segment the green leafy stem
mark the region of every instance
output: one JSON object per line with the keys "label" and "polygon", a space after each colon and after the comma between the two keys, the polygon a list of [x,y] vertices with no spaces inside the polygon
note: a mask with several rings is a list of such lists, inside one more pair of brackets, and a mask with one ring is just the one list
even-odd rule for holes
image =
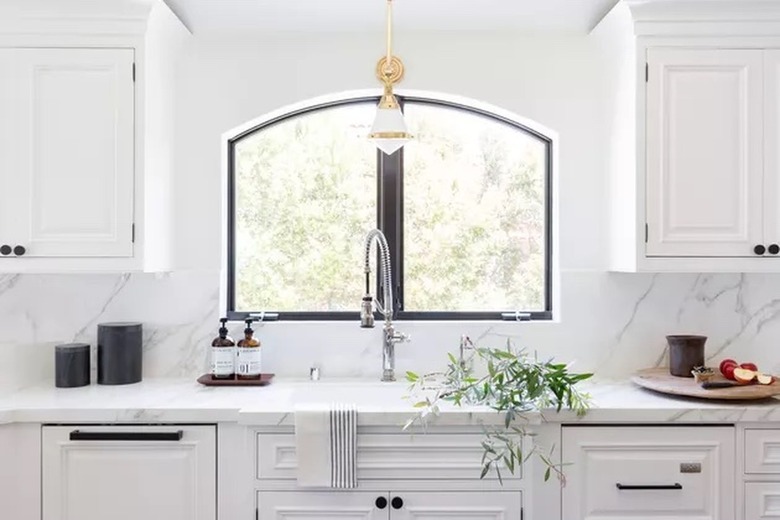
{"label": "green leafy stem", "polygon": [[[544,477],[545,482],[554,474],[561,483],[565,483],[564,464],[554,461],[554,445],[545,450],[534,441],[535,433],[525,427],[526,414],[552,408],[559,412],[565,408],[583,416],[590,406],[590,396],[576,388],[577,384],[593,376],[589,373],[574,373],[569,371],[567,365],[549,361],[540,361],[522,349],[515,349],[508,340],[505,348],[487,348],[475,346],[468,338],[464,338],[466,348],[473,353],[468,360],[459,360],[449,353],[449,362],[444,373],[421,375],[407,371],[406,378],[411,383],[410,392],[418,413],[407,421],[404,431],[418,423],[425,429],[430,418],[439,415],[441,402],[448,402],[458,406],[485,406],[505,415],[502,426],[484,426],[482,469],[480,478],[484,478],[492,469],[502,481],[501,468],[505,468],[512,474],[535,454],[546,467]],[[477,376],[473,367],[478,361],[484,374]]]}

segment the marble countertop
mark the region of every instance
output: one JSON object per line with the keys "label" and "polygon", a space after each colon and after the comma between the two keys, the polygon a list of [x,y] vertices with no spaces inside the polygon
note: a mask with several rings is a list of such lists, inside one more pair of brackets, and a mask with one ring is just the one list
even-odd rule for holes
{"label": "marble countertop", "polygon": [[[385,383],[357,380],[325,380],[317,382],[290,380],[279,380],[266,387],[205,387],[192,380],[174,379],[149,379],[137,384],[120,386],[92,386],[60,390],[51,383],[45,383],[0,396],[0,424],[15,422],[80,423],[234,422],[260,426],[293,426],[295,406],[310,403],[349,402],[357,404],[361,426],[401,426],[414,414],[405,383]],[[627,381],[611,382],[601,381],[582,386],[593,398],[593,407],[583,418],[569,412],[544,411],[527,416],[530,422],[595,423],[720,423],[780,421],[780,401],[773,399],[755,402],[729,403],[670,397],[642,389]],[[485,408],[461,408],[446,406],[434,424],[444,426],[470,426],[480,423],[501,422],[502,416]]]}

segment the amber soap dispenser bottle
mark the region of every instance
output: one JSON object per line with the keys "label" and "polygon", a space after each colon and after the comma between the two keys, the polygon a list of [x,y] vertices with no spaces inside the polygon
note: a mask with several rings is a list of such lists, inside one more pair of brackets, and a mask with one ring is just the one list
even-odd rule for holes
{"label": "amber soap dispenser bottle", "polygon": [[259,379],[261,376],[261,354],[260,343],[254,336],[254,330],[251,328],[252,318],[246,320],[246,327],[244,330],[244,338],[239,341],[236,351],[236,374],[238,379]]}
{"label": "amber soap dispenser bottle", "polygon": [[217,335],[212,342],[211,349],[211,370],[212,376],[216,379],[232,379],[235,375],[235,342],[228,334],[228,330],[226,326],[227,318],[220,318],[221,325]]}

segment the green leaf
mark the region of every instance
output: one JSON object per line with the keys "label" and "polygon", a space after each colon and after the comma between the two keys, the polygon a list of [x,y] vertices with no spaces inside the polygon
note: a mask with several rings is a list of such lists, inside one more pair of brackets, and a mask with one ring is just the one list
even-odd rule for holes
{"label": "green leaf", "polygon": [[551,467],[547,467],[544,474],[544,481],[546,482],[550,479],[551,473]]}
{"label": "green leaf", "polygon": [[406,372],[406,377],[407,381],[412,382],[416,382],[419,380],[419,376],[416,373],[409,371]]}

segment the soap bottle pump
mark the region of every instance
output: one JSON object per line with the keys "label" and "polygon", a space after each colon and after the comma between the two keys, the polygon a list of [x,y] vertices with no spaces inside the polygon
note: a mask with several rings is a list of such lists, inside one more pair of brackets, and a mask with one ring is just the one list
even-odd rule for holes
{"label": "soap bottle pump", "polygon": [[244,338],[239,341],[236,353],[236,373],[238,379],[259,379],[261,375],[261,355],[260,342],[254,336],[254,332],[251,326],[253,320],[249,318],[245,320],[246,326],[244,330]]}
{"label": "soap bottle pump", "polygon": [[220,318],[221,326],[218,332],[218,336],[213,339],[211,346],[211,374],[216,379],[230,379],[235,377],[235,342],[228,334],[228,330],[226,326],[227,318]]}

